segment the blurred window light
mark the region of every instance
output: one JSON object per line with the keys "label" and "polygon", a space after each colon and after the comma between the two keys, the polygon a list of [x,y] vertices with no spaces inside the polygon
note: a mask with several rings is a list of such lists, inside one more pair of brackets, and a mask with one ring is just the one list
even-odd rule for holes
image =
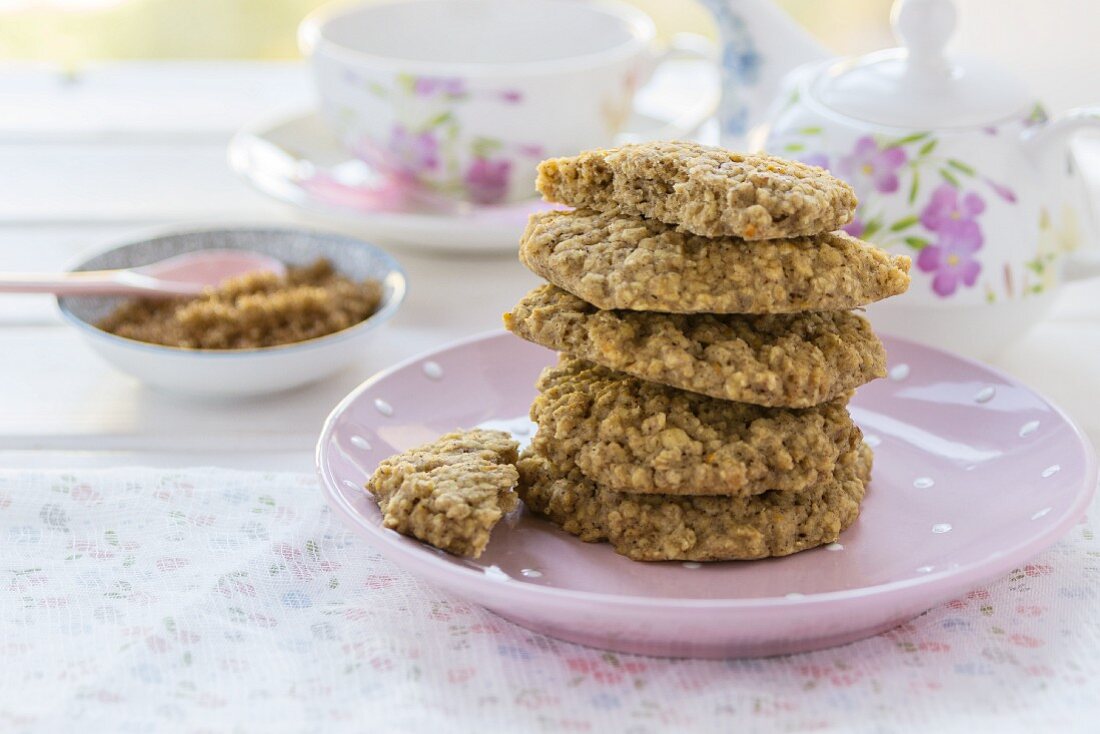
{"label": "blurred window light", "polygon": [[[0,59],[17,59],[76,64],[98,60],[195,58],[292,59],[298,57],[295,29],[303,17],[329,0],[0,0]],[[889,0],[775,0],[783,8],[838,53],[866,52],[889,43],[888,19]],[[653,16],[661,37],[666,38],[680,32],[695,32],[714,37],[714,26],[704,6],[691,0],[626,0]]]}
{"label": "blurred window light", "polygon": [[8,12],[30,10],[85,11],[101,10],[120,6],[135,0],[0,0],[0,12]]}

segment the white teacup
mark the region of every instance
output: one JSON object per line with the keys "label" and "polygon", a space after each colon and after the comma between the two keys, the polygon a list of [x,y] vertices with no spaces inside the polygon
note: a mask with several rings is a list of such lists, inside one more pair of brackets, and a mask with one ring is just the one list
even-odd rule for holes
{"label": "white teacup", "polygon": [[324,117],[350,151],[408,186],[486,206],[527,198],[533,194],[534,167],[540,159],[611,145],[630,117],[635,92],[655,66],[654,25],[646,14],[611,0],[386,0],[322,9],[305,19],[298,34],[303,52],[310,57]]}

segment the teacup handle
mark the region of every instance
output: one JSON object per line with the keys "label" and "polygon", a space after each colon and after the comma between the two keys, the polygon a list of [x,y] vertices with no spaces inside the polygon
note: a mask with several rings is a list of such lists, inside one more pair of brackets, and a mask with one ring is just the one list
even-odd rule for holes
{"label": "teacup handle", "polygon": [[[716,113],[720,97],[720,87],[718,81],[717,50],[713,43],[702,35],[684,32],[674,35],[666,47],[652,52],[647,65],[643,72],[643,82],[638,86],[644,86],[653,76],[659,67],[666,62],[685,59],[715,61],[715,85],[713,91],[682,111],[675,119],[656,129],[645,131],[645,137],[649,139],[668,140],[689,137],[702,125]],[[628,130],[621,134],[627,137],[641,137]]]}

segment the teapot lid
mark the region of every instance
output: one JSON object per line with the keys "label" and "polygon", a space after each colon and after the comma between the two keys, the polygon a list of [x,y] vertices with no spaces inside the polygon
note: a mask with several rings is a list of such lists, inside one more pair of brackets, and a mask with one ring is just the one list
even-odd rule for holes
{"label": "teapot lid", "polygon": [[945,47],[955,27],[956,11],[952,0],[896,0],[890,13],[893,32],[903,46],[831,65],[811,83],[811,95],[821,103],[845,115],[875,124],[912,128],[972,127],[993,123],[1026,111],[1033,101],[1023,83],[1004,68],[980,58],[945,54]]}

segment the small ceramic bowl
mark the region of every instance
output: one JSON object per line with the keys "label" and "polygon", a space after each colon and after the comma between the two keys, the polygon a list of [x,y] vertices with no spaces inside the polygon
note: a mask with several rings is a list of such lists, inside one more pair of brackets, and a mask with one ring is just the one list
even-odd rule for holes
{"label": "small ceramic bowl", "polygon": [[63,317],[81,332],[89,345],[111,365],[150,385],[174,392],[211,397],[239,397],[276,392],[312,382],[342,369],[364,354],[364,343],[397,311],[407,291],[404,271],[392,256],[375,246],[342,235],[298,229],[239,228],[182,232],[117,246],[80,262],[71,270],[80,271],[143,266],[179,254],[203,249],[236,248],[265,253],[292,265],[306,265],[320,258],[328,258],[339,272],[354,280],[373,279],[383,282],[383,301],[378,311],[363,322],[330,335],[283,346],[238,350],[184,349],[146,343],[114,335],[94,326],[123,300],[116,297],[59,297],[58,304]]}

